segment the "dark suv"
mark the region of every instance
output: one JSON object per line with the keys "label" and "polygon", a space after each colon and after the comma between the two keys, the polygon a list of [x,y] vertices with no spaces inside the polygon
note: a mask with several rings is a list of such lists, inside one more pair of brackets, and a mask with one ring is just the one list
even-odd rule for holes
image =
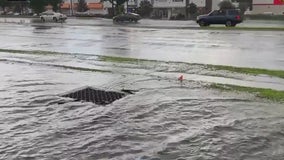
{"label": "dark suv", "polygon": [[236,9],[228,9],[226,10],[215,10],[211,12],[207,15],[201,15],[197,17],[197,22],[201,27],[205,26],[209,26],[211,24],[223,24],[227,26],[228,27],[233,27],[237,24],[242,22],[242,18],[240,14],[240,11]]}

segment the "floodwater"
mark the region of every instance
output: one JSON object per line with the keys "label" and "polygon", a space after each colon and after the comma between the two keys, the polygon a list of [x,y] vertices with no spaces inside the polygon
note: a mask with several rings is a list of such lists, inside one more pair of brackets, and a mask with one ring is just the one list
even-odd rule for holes
{"label": "floodwater", "polygon": [[[207,70],[197,65],[191,65],[174,61],[219,64],[230,64],[240,66],[283,69],[284,65],[282,50],[284,45],[281,39],[282,32],[213,31],[176,29],[141,28],[118,26],[80,26],[55,24],[36,27],[29,25],[6,23],[0,25],[0,49],[59,51],[66,54],[41,54],[35,55],[33,51],[24,53],[0,52],[0,159],[40,159],[45,160],[58,159],[75,160],[80,159],[87,160],[102,159],[125,160],[228,160],[281,160],[284,156],[284,110],[283,103],[278,103],[258,98],[251,94],[245,93],[226,92],[207,88],[206,84],[212,82],[220,82],[230,84],[240,84],[245,86],[262,87],[284,90],[283,79],[264,76],[252,76]],[[86,102],[77,102],[71,99],[60,97],[60,94],[83,86],[89,86],[109,90],[133,89],[138,91],[134,94],[129,95],[106,106],[101,106]],[[97,55],[106,55],[172,61],[172,62],[120,62],[102,61]],[[182,73],[185,77],[185,81],[181,84],[176,80]],[[106,71],[112,72],[95,72],[91,69]],[[266,40],[272,43],[266,43],[261,40]]]}
{"label": "floodwater", "polygon": [[[268,31],[235,31],[184,29],[178,29],[187,26],[196,26],[195,22],[191,21],[141,21],[136,27],[135,24],[127,25],[128,24],[118,25],[112,24],[112,20],[82,20],[70,19],[66,24],[54,23],[37,24],[29,23],[20,24],[10,23],[4,23],[0,25],[0,48],[9,49],[41,50],[98,55],[107,55],[123,57],[141,58],[146,59],[172,61],[179,61],[192,63],[215,64],[238,66],[248,67],[278,69],[284,69],[284,44],[283,40],[284,32]],[[248,21],[244,26],[250,24],[253,26],[260,25],[267,25],[267,22],[260,23]],[[278,26],[284,26],[279,21]],[[21,21],[13,19],[9,21]]]}

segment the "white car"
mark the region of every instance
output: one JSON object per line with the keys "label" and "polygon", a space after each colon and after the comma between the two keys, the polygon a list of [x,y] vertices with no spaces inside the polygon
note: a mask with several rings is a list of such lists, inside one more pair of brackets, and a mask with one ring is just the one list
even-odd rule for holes
{"label": "white car", "polygon": [[60,21],[62,22],[66,20],[67,18],[67,16],[63,14],[54,12],[52,11],[47,11],[45,12],[44,12],[40,14],[40,18],[42,22],[51,21],[57,22]]}

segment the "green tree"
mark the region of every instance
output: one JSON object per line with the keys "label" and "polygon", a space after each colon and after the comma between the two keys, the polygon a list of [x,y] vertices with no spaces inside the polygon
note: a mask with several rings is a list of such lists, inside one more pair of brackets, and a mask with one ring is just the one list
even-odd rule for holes
{"label": "green tree", "polygon": [[0,6],[5,13],[5,9],[9,4],[10,3],[6,0],[0,0]]}
{"label": "green tree", "polygon": [[235,9],[236,8],[234,4],[229,0],[225,0],[221,1],[218,5],[220,9],[220,10],[229,9]]}
{"label": "green tree", "polygon": [[125,9],[124,11],[124,7],[123,4],[128,0],[115,0],[116,4],[115,5],[116,14],[120,14],[124,13]]}
{"label": "green tree", "polygon": [[13,11],[17,13],[22,13],[22,8],[21,4],[17,3],[13,3],[15,4],[11,4],[14,6],[14,10]]}
{"label": "green tree", "polygon": [[249,8],[252,8],[252,0],[236,0],[234,1],[239,3],[239,8],[241,12],[242,16],[243,15],[245,11]]}
{"label": "green tree", "polygon": [[45,11],[45,6],[48,4],[46,0],[30,0],[30,6],[35,13],[38,14],[44,11]]}
{"label": "green tree", "polygon": [[188,8],[189,10],[190,17],[193,18],[196,14],[198,10],[197,5],[194,3],[190,3]]}
{"label": "green tree", "polygon": [[63,2],[63,0],[47,0],[47,3],[53,7],[53,11],[57,12],[58,10],[59,12],[60,6]]}
{"label": "green tree", "polygon": [[112,16],[114,16],[123,12],[125,10],[121,9],[124,7],[122,5],[128,0],[100,0],[103,1],[109,1],[112,5],[112,13],[113,11]]}
{"label": "green tree", "polygon": [[151,14],[153,10],[153,6],[148,0],[144,0],[140,2],[140,7],[138,9],[138,13],[143,17],[150,17]]}
{"label": "green tree", "polygon": [[78,0],[78,4],[77,11],[80,12],[84,12],[88,10],[88,8],[87,4],[85,0]]}

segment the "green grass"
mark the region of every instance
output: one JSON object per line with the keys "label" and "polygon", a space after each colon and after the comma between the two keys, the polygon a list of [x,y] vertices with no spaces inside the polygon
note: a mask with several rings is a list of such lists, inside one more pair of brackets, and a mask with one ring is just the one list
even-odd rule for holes
{"label": "green grass", "polygon": [[[207,69],[219,70],[223,70],[233,72],[246,74],[255,75],[266,75],[274,77],[284,78],[284,70],[273,70],[256,68],[238,67],[230,66],[218,65],[202,64],[190,63],[186,63],[184,64],[193,65],[197,65],[201,67],[205,67]],[[99,56],[101,61],[115,62],[119,63],[123,63],[148,62],[162,62],[164,61],[149,60],[143,59],[127,58],[119,57],[103,56]]]}
{"label": "green grass", "polygon": [[120,57],[106,56],[99,56],[99,60],[104,61],[112,62],[125,63],[134,62],[145,61],[141,59],[141,60],[133,58]]}
{"label": "green grass", "polygon": [[162,63],[166,61],[153,60],[145,59],[130,58],[124,57],[105,56],[98,55],[99,59],[99,60],[107,62],[122,63],[141,63],[152,62],[156,63],[158,62]]}
{"label": "green grass", "polygon": [[284,31],[284,27],[237,27],[239,26],[235,27],[216,26],[213,26],[209,27],[202,27],[199,29],[210,30],[237,30],[252,31]]}
{"label": "green grass", "polygon": [[274,21],[272,20],[276,21],[274,20],[278,21],[282,21],[284,20],[284,16],[282,15],[268,15],[258,14],[256,15],[245,15],[244,19],[245,17],[245,19],[254,20],[259,20]]}
{"label": "green grass", "polygon": [[56,67],[61,67],[67,69],[76,70],[83,71],[96,72],[109,73],[112,71],[107,70],[103,70],[88,68],[78,67],[70,66],[56,65],[52,65]]}
{"label": "green grass", "polygon": [[[256,75],[266,75],[274,77],[284,78],[284,70],[273,70],[267,69],[253,68],[239,67],[229,66],[219,65],[201,64],[193,63],[175,62],[171,62],[174,63],[178,63],[190,65],[197,65],[206,69],[219,70],[229,71],[232,72],[245,74]],[[148,62],[152,62],[156,63],[158,62],[162,63],[164,62],[165,64],[165,61],[152,60],[140,59],[133,58],[119,57],[107,56],[95,55],[91,55],[93,56],[97,56],[98,60],[107,62],[122,63],[138,63],[142,62],[143,63]],[[67,53],[56,52],[44,51],[34,51],[22,50],[4,49],[0,49],[0,52],[4,52],[22,54],[44,55],[62,55]],[[76,53],[73,54],[76,55]]]}
{"label": "green grass", "polygon": [[274,101],[280,102],[284,102],[284,91],[279,91],[270,89],[258,88],[248,87],[232,85],[222,84],[218,84],[214,83],[209,86],[210,88],[223,90],[228,91],[234,91],[245,92],[254,94],[258,97],[263,98]]}
{"label": "green grass", "polygon": [[0,52],[16,53],[19,54],[27,54],[42,55],[51,55],[58,54],[62,54],[64,53],[57,52],[45,51],[35,50],[31,51],[27,50],[21,50],[5,49],[0,49]]}
{"label": "green grass", "polygon": [[224,70],[239,73],[249,74],[254,75],[260,75],[262,74],[276,77],[283,78],[284,78],[284,70],[274,70],[264,69],[254,68],[238,67],[229,66],[217,65],[205,65],[206,68],[210,68],[216,70]]}

